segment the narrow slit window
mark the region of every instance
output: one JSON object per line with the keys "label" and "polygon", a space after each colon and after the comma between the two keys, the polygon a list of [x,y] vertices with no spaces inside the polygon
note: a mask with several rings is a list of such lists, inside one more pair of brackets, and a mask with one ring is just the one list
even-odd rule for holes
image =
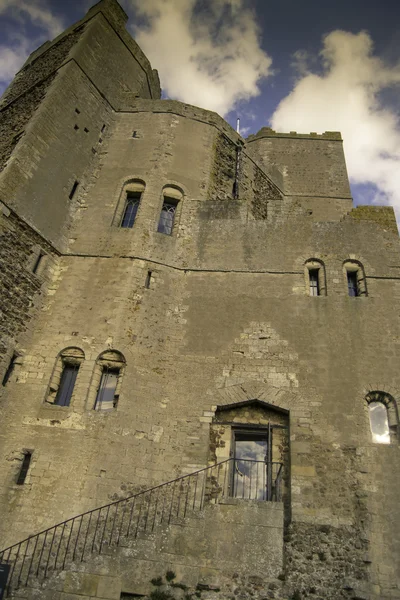
{"label": "narrow slit window", "polygon": [[24,456],[19,474],[17,480],[17,485],[23,485],[25,482],[26,478],[30,465],[32,456],[32,452],[25,452]]}
{"label": "narrow slit window", "polygon": [[359,289],[357,275],[357,271],[347,271],[348,294],[351,297],[357,297],[361,294],[359,294]]}
{"label": "narrow slit window", "polygon": [[127,195],[124,210],[122,217],[121,224],[120,223],[121,228],[132,228],[134,224],[137,214],[140,202],[141,196],[141,192],[127,192]]}
{"label": "narrow slit window", "polygon": [[5,387],[7,384],[14,371],[16,362],[17,356],[16,354],[13,354],[3,378],[2,382],[2,386]]}
{"label": "narrow slit window", "polygon": [[94,408],[98,411],[109,411],[117,407],[118,397],[116,394],[116,390],[120,373],[119,369],[111,369],[104,367],[102,371],[101,377]]}
{"label": "narrow slit window", "polygon": [[148,271],[147,274],[145,283],[145,287],[146,289],[150,289],[151,285],[152,275],[152,271]]}
{"label": "narrow slit window", "polygon": [[106,124],[103,124],[102,129],[101,127],[101,132],[102,134],[105,130],[106,126]]}
{"label": "narrow slit window", "polygon": [[383,444],[390,444],[390,434],[387,407],[381,402],[370,402],[368,406],[369,411],[370,425],[373,442]]}
{"label": "narrow slit window", "polygon": [[158,228],[158,232],[171,236],[173,228],[178,202],[172,198],[164,197],[164,199],[159,221]]}
{"label": "narrow slit window", "polygon": [[310,269],[309,272],[309,286],[310,296],[319,296],[320,294],[319,277],[319,269]]}
{"label": "narrow slit window", "polygon": [[71,191],[69,195],[69,199],[72,200],[77,190],[79,183],[78,181],[75,181],[72,187]]}
{"label": "narrow slit window", "polygon": [[59,406],[69,406],[71,401],[72,396],[75,384],[79,369],[79,364],[71,365],[73,364],[64,364],[63,369],[61,376],[60,383],[54,403]]}
{"label": "narrow slit window", "polygon": [[43,259],[45,255],[43,252],[39,252],[39,253],[35,261],[34,265],[32,269],[33,274],[37,274],[41,265]]}

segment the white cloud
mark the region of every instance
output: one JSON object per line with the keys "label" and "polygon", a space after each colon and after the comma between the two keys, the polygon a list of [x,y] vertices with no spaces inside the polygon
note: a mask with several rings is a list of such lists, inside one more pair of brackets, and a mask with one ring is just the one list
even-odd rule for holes
{"label": "white cloud", "polygon": [[160,72],[162,86],[168,96],[215,111],[222,115],[226,115],[240,100],[246,100],[259,94],[258,84],[261,79],[271,74],[271,59],[260,47],[259,30],[254,13],[245,4],[246,0],[207,0],[200,2],[193,0],[129,0],[130,4],[145,21],[147,25],[133,28],[135,39],[154,65]]}
{"label": "white cloud", "polygon": [[[29,54],[46,40],[53,38],[63,30],[63,23],[58,17],[54,16],[44,0],[0,0],[0,17],[8,17],[10,24],[3,38],[4,43],[0,45],[0,92],[5,89],[7,84],[24,62]],[[30,33],[33,26],[35,33]]]}
{"label": "white cloud", "polygon": [[328,34],[323,41],[322,60],[323,74],[310,71],[310,65],[306,63],[306,54],[299,52],[295,58],[300,66],[299,77],[291,93],[281,101],[271,119],[271,124],[274,129],[281,131],[295,130],[301,132],[336,130],[342,132],[348,170],[352,183],[374,184],[379,189],[373,201],[393,204],[400,212],[400,127],[395,111],[382,105],[379,93],[400,83],[400,65],[390,66],[374,55],[372,40],[367,32],[356,34],[337,30]]}

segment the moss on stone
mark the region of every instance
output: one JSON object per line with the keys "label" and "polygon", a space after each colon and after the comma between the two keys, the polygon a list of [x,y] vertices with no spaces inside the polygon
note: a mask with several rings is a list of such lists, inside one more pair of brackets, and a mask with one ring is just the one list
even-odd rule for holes
{"label": "moss on stone", "polygon": [[366,206],[359,206],[353,209],[349,214],[350,218],[357,220],[372,221],[394,233],[398,233],[397,225],[393,209],[387,206]]}

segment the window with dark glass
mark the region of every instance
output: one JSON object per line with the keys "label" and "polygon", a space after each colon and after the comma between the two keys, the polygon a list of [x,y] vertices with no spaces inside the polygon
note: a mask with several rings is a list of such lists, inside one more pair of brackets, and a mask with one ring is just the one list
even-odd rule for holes
{"label": "window with dark glass", "polygon": [[70,404],[79,368],[79,363],[73,364],[64,363],[60,381],[54,404],[61,406],[69,406]]}
{"label": "window with dark glass", "polygon": [[320,294],[319,279],[319,269],[309,269],[309,282],[310,296],[319,296]]}
{"label": "window with dark glass", "polygon": [[25,482],[27,474],[29,469],[32,456],[32,452],[25,452],[24,455],[21,467],[16,483],[19,485],[23,485]]}
{"label": "window with dark glass", "polygon": [[347,271],[348,293],[350,297],[355,297],[359,296],[359,289],[358,284],[357,271]]}
{"label": "window with dark glass", "polygon": [[46,402],[60,406],[70,406],[80,368],[85,358],[84,352],[80,348],[74,347],[69,347],[61,351],[56,360],[55,368],[51,377],[46,397]]}
{"label": "window with dark glass", "polygon": [[146,289],[150,289],[151,285],[152,277],[152,271],[148,271],[145,282],[145,287]]}
{"label": "window with dark glass", "polygon": [[134,224],[137,214],[140,202],[141,194],[140,192],[127,192],[126,200],[120,226],[123,228],[132,228]]}
{"label": "window with dark glass", "polygon": [[164,197],[163,204],[158,225],[158,232],[163,233],[167,235],[171,235],[172,233],[176,211],[178,202],[172,198]]}
{"label": "window with dark glass", "polygon": [[34,274],[38,274],[39,269],[41,266],[43,259],[45,256],[46,255],[42,252],[39,252],[39,253],[36,258],[35,262],[33,266],[32,271]]}
{"label": "window with dark glass", "polygon": [[13,354],[3,378],[2,382],[2,386],[5,387],[14,371],[16,362],[17,356],[16,354]]}
{"label": "window with dark glass", "polygon": [[116,408],[118,397],[116,393],[117,386],[120,373],[120,369],[110,369],[106,367],[103,367],[99,387],[98,389],[94,409],[100,411],[107,411]]}

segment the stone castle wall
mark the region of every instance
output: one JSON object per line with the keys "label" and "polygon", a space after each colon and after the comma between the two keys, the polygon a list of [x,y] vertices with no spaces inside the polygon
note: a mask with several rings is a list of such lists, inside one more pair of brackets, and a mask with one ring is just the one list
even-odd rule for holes
{"label": "stone castle wall", "polygon": [[[3,547],[66,518],[206,466],[214,451],[211,434],[218,407],[259,399],[288,412],[290,428],[289,492],[286,498],[281,579],[275,578],[282,598],[370,598],[376,600],[400,597],[398,577],[400,537],[396,520],[399,457],[395,431],[390,446],[372,443],[365,394],[382,389],[398,400],[400,387],[396,357],[400,336],[396,305],[399,293],[397,229],[391,208],[352,207],[341,143],[334,134],[319,137],[264,135],[245,142],[218,115],[176,102],[135,98],[134,86],[125,93],[109,77],[112,61],[101,71],[96,63],[89,79],[81,68],[95,39],[114,35],[101,14],[88,23],[73,53],[82,58],[62,66],[13,153],[0,181],[2,196],[15,211],[6,220],[21,215],[25,223],[5,236],[4,264],[19,265],[6,275],[21,297],[21,312],[5,320],[5,356],[17,349],[22,355],[9,382],[1,390],[0,463],[0,535]],[[107,414],[93,410],[94,374],[97,357],[108,348],[122,352],[126,362],[117,408]],[[79,348],[85,353],[69,408],[45,402],[59,352],[68,347]],[[40,235],[57,264],[45,267],[40,309],[32,313],[28,300],[38,287],[34,276],[24,271],[24,285],[15,285]],[[183,195],[171,237],[156,231],[165,186],[177,187]],[[119,227],[127,186],[136,179],[145,185],[135,223],[132,229]],[[349,298],[344,262],[359,261],[365,269],[367,296]],[[326,296],[310,297],[305,263],[312,258],[324,264]],[[24,448],[33,451],[30,471],[23,487],[15,484]],[[117,56],[123,65],[116,79],[130,82],[131,65],[124,57],[127,46],[120,39]],[[136,558],[151,563],[154,574],[157,554],[139,550]],[[217,576],[225,576],[220,554],[209,558]],[[74,181],[80,181],[75,196],[68,198]],[[62,599],[75,592],[60,588]],[[44,61],[51,48],[35,59]],[[18,306],[13,293],[9,305]],[[150,288],[145,285],[150,270]]]}

